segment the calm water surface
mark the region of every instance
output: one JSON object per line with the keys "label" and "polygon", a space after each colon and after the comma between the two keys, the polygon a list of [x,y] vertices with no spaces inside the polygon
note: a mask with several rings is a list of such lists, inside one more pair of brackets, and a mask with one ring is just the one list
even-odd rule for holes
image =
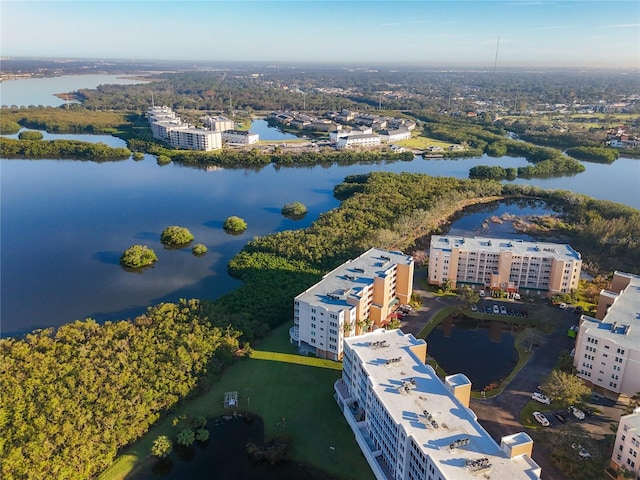
{"label": "calm water surface", "polygon": [[[148,305],[185,298],[215,299],[240,285],[225,271],[228,262],[252,237],[309,226],[321,213],[340,205],[332,196],[332,188],[348,175],[376,171],[423,173],[466,178],[470,167],[481,164],[517,166],[528,164],[523,158],[476,158],[460,160],[425,159],[370,165],[294,167],[275,168],[271,165],[258,169],[214,169],[210,171],[172,164],[160,168],[152,156],[140,162],[129,160],[99,163],[65,160],[0,160],[1,214],[2,221],[0,258],[2,269],[0,288],[2,336],[13,335],[89,317],[102,321],[132,317],[142,312]],[[561,188],[624,203],[640,209],[638,173],[639,159],[619,159],[612,165],[587,164],[587,171],[579,175],[559,178],[518,181],[548,188]],[[485,210],[474,212],[452,224],[450,233],[516,236],[509,224],[489,224],[486,231],[481,226],[488,216],[505,213],[546,213],[545,205],[523,205],[501,203],[488,205]],[[189,250],[166,251],[159,241],[160,232],[168,225],[186,226],[195,236],[195,242],[206,244],[210,251],[203,257],[194,257]],[[154,249],[160,259],[155,266],[140,274],[124,272],[117,264],[121,253],[132,244],[144,244]],[[280,213],[282,205],[299,200],[309,208],[309,214],[299,221],[285,219]],[[241,236],[226,235],[222,228],[223,221],[233,214],[247,220],[248,228]],[[122,146],[122,141],[113,137],[47,134],[46,138],[76,138]],[[268,132],[273,139],[281,132]]]}
{"label": "calm water surface", "polygon": [[0,82],[0,105],[7,106],[27,106],[31,105],[38,106],[59,106],[68,102],[55,96],[55,94],[71,92],[83,88],[91,89],[104,84],[117,84],[126,85],[146,83],[138,79],[125,78],[120,75],[91,74],[89,75],[68,75],[56,77],[17,79]]}

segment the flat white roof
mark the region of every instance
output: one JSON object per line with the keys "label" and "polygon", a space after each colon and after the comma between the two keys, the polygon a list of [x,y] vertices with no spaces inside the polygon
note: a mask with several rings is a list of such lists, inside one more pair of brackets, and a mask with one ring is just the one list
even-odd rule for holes
{"label": "flat white roof", "polygon": [[435,236],[431,237],[431,247],[445,251],[450,251],[454,246],[464,251],[473,251],[493,253],[499,253],[503,251],[511,251],[514,255],[542,257],[545,256],[553,257],[559,260],[572,261],[580,260],[581,256],[579,252],[575,251],[570,245],[565,244],[542,242],[533,242],[516,239],[508,239],[481,237],[476,236],[472,237],[465,237],[449,235],[441,236]]}
{"label": "flat white roof", "polygon": [[[414,345],[425,344],[424,340],[415,339],[412,335],[406,335],[400,330],[380,330],[360,336],[345,338],[346,342],[361,360],[376,393],[396,423],[403,426],[408,435],[413,437],[424,453],[429,456],[448,479],[465,480],[476,480],[483,476],[465,469],[465,461],[487,458],[492,466],[490,471],[491,479],[538,479],[539,466],[529,457],[522,455],[511,459],[506,454],[477,421],[475,414],[459,402],[450,392],[431,367],[422,363],[408,348]],[[532,440],[526,433],[521,433],[509,437],[511,445]],[[468,437],[470,443],[450,450],[451,442]],[[370,345],[383,340],[389,346],[383,347]],[[437,428],[428,421],[425,412],[432,416]],[[466,376],[459,374],[452,379],[466,380]],[[410,387],[404,390],[403,385]],[[387,363],[390,359],[395,361]]]}
{"label": "flat white roof", "polygon": [[411,265],[412,257],[399,252],[392,252],[376,248],[372,248],[355,259],[346,262],[324,276],[322,280],[295,298],[311,305],[321,305],[329,311],[338,311],[354,307],[346,301],[350,295],[357,299],[366,286],[373,284],[374,278],[386,275],[386,271],[398,264]]}
{"label": "flat white roof", "polygon": [[[581,316],[581,326],[589,329],[589,335],[610,340],[616,344],[631,349],[640,350],[640,276],[616,271],[617,275],[627,276],[630,280],[629,284],[618,296],[609,309],[602,321],[585,315]],[[605,291],[605,294],[615,295],[615,293]]]}

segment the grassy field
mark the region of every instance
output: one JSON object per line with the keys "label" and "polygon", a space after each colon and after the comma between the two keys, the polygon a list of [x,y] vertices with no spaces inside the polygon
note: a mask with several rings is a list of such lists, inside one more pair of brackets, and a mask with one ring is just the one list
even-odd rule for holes
{"label": "grassy field", "polygon": [[135,464],[148,456],[153,440],[160,435],[167,435],[173,439],[181,427],[172,425],[175,420],[201,415],[211,418],[230,412],[222,407],[225,391],[239,391],[239,410],[254,412],[263,417],[266,437],[285,432],[291,436],[293,445],[292,458],[320,469],[341,479],[371,479],[373,475],[333,397],[333,384],[341,375],[341,364],[317,358],[298,356],[288,340],[289,324],[285,324],[277,329],[255,349],[250,358],[242,360],[228,368],[208,392],[183,404],[173,413],[162,421],[135,445],[122,452],[113,466],[100,476],[100,480],[117,480],[125,478]]}
{"label": "grassy field", "polygon": [[424,150],[431,146],[437,146],[441,147],[445,150],[448,150],[452,143],[442,141],[437,139],[424,136],[416,136],[409,139],[393,142],[395,144],[406,148]]}

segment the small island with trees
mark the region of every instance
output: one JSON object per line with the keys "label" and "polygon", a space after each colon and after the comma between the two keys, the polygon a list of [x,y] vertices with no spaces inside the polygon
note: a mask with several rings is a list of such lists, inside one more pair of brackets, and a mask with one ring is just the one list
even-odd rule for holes
{"label": "small island with trees", "polygon": [[223,226],[224,230],[230,233],[242,233],[247,228],[247,224],[244,219],[236,216],[229,216],[225,221]]}
{"label": "small island with trees", "polygon": [[282,215],[289,218],[296,219],[300,219],[304,217],[308,211],[307,207],[302,203],[298,201],[289,203],[284,206],[281,211]]}
{"label": "small island with trees", "polygon": [[158,258],[154,251],[145,245],[133,245],[124,252],[120,258],[120,265],[125,268],[134,269],[139,269],[153,265],[158,259]]}
{"label": "small island with trees", "polygon": [[178,226],[167,226],[162,232],[160,238],[161,243],[166,246],[173,247],[177,247],[184,246],[188,244],[194,240],[194,236],[187,228]]}
{"label": "small island with trees", "polygon": [[206,254],[208,250],[206,246],[202,244],[197,244],[192,247],[192,251],[193,255],[198,256],[202,256]]}

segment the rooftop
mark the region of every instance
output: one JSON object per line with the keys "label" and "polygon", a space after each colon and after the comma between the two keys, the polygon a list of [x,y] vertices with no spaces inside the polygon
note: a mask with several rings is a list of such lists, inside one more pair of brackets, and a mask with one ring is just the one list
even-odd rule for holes
{"label": "rooftop", "polygon": [[347,298],[351,296],[357,299],[362,293],[364,288],[373,284],[375,277],[385,277],[395,264],[411,265],[412,257],[399,252],[390,252],[382,249],[372,248],[355,259],[348,261],[325,275],[322,280],[299,295],[295,298],[310,304],[320,304],[328,310],[337,312],[346,308],[353,306],[347,302]]}
{"label": "rooftop", "polygon": [[[630,281],[629,285],[619,294],[609,309],[602,321],[585,315],[581,317],[583,327],[596,330],[598,338],[606,338],[618,345],[636,349],[640,348],[640,276],[618,272],[615,272],[619,275],[624,275],[629,277]],[[612,292],[604,291],[604,293],[612,297],[617,296]]]}
{"label": "rooftop", "polygon": [[[347,338],[346,342],[361,360],[375,391],[396,423],[403,426],[405,430],[448,478],[459,480],[476,480],[481,472],[473,471],[473,465],[482,470],[487,463],[482,459],[489,459],[491,478],[508,479],[538,479],[540,470],[538,465],[526,455],[510,458],[491,437],[478,422],[474,413],[453,396],[431,367],[423,363],[411,350],[412,346],[424,345],[424,340],[419,340],[398,330],[379,330],[362,336]],[[523,443],[531,442],[531,437],[522,432],[505,438],[511,447]],[[450,378],[450,382],[469,383],[465,375],[458,374]],[[378,348],[383,341],[385,348]]]}
{"label": "rooftop", "polygon": [[508,239],[477,237],[443,236],[432,236],[431,243],[432,248],[440,249],[446,251],[451,251],[452,248],[458,248],[464,251],[476,251],[494,253],[499,253],[505,251],[510,251],[515,255],[524,256],[528,255],[539,256],[547,255],[560,260],[573,261],[581,259],[581,255],[568,244],[537,242],[531,242],[518,239]]}

